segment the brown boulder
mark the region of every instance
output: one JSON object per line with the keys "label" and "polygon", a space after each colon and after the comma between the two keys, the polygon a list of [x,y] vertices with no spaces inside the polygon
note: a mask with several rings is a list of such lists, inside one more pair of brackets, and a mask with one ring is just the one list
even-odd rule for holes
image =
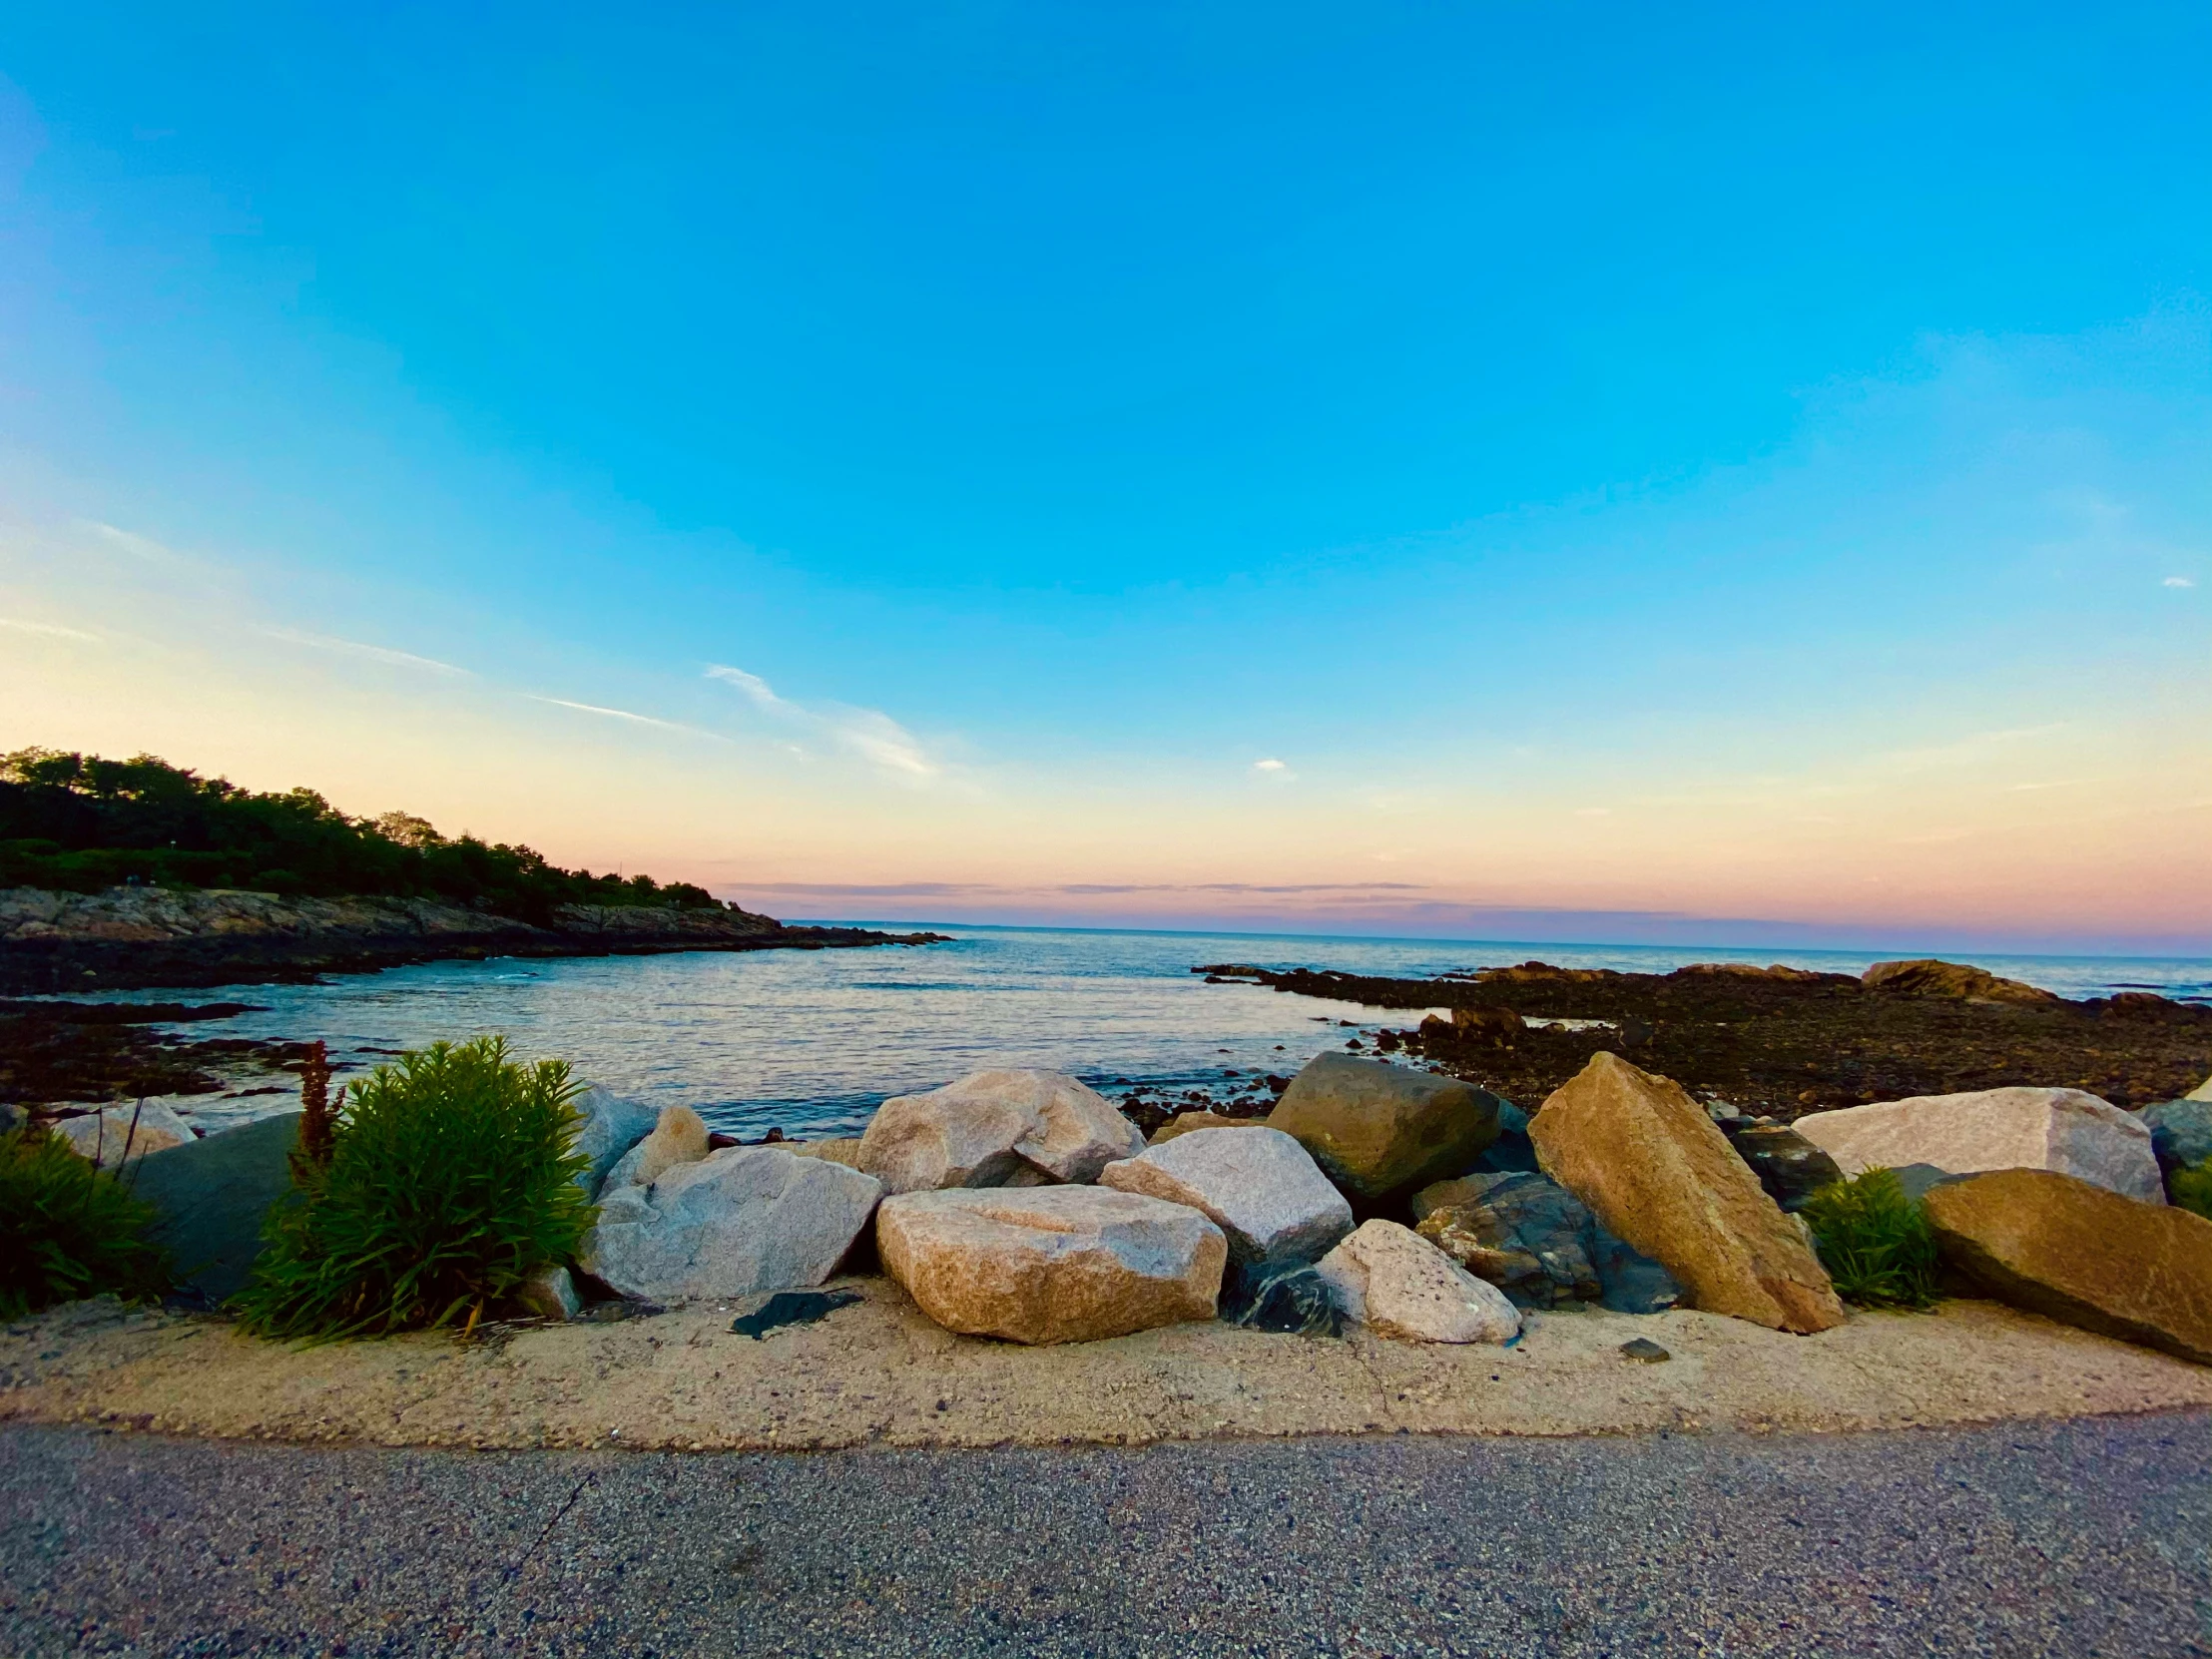
{"label": "brown boulder", "polygon": [[1701,1105],[1672,1080],[1650,1074],[1609,1053],[1599,1052],[1578,1075],[1552,1094],[1530,1121],[1529,1134],[1542,1169],[1584,1203],[1608,1231],[1664,1266],[1687,1292],[1692,1306],[1779,1330],[1812,1334],[1844,1323],[1844,1309],[1804,1235],[1770,1198]]}
{"label": "brown boulder", "polygon": [[2212,1364],[2212,1222],[2175,1207],[2138,1202],[2073,1177],[2046,1170],[2016,1169],[1983,1174],[1933,1188],[1923,1202],[1946,1263],[2007,1303],[2086,1330],[2150,1347],[2202,1364]]}
{"label": "brown boulder", "polygon": [[1498,1135],[1498,1098],[1465,1082],[1387,1063],[1324,1054],[1299,1071],[1266,1121],[1300,1141],[1334,1182],[1351,1193],[1372,1200],[1464,1171]]}

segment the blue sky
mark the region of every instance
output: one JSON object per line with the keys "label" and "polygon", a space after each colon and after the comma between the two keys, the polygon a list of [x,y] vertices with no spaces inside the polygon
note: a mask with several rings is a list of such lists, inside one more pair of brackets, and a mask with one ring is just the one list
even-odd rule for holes
{"label": "blue sky", "polygon": [[472,8],[73,7],[16,22],[0,52],[0,740],[157,751],[268,788],[305,780],[353,811],[403,805],[579,860],[692,874],[775,909],[1454,931],[1535,915],[1567,937],[1763,922],[1845,939],[2212,948],[2212,703],[2204,677],[2212,552],[2212,19],[2203,8],[1104,7]]}

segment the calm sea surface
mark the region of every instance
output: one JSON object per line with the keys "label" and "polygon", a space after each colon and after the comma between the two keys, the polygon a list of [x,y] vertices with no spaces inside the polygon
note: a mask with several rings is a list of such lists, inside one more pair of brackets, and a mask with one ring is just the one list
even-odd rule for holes
{"label": "calm sea surface", "polygon": [[[884,1096],[933,1086],[985,1065],[1041,1065],[1075,1074],[1118,1095],[1126,1084],[1221,1087],[1229,1073],[1286,1072],[1349,1037],[1339,1020],[1373,1026],[1383,1014],[1242,984],[1206,985],[1192,965],[1228,961],[1413,976],[1541,958],[1554,964],[1662,972],[1694,961],[1747,960],[1857,973],[1879,956],[1865,953],[1752,951],[965,927],[947,924],[873,923],[954,933],[953,942],[922,947],[434,963],[298,986],[252,986],[225,993],[258,1006],[235,1020],[174,1028],[189,1035],[323,1039],[347,1071],[432,1040],[501,1031],[525,1057],[565,1057],[581,1075],[652,1103],[693,1105],[713,1126],[753,1138],[775,1125],[798,1137],[857,1131]],[[2212,961],[1980,956],[1978,964],[2076,998],[2136,985],[2195,998],[2212,997]],[[282,1097],[256,1095],[176,1102],[208,1124],[281,1108]],[[1402,1025],[1419,1016],[1393,1009],[1386,1022]]]}

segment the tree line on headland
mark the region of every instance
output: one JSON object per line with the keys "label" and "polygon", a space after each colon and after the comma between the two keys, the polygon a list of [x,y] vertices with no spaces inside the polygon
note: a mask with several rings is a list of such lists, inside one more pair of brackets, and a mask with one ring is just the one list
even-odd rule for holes
{"label": "tree line on headland", "polygon": [[245,888],[292,896],[427,897],[544,926],[566,904],[687,909],[721,907],[710,893],[695,884],[560,868],[526,845],[487,842],[470,834],[449,838],[421,818],[393,811],[374,819],[349,818],[307,788],[261,794],[142,754],[125,762],[31,747],[0,757],[0,889],[16,885],[86,893],[134,883],[179,887]]}

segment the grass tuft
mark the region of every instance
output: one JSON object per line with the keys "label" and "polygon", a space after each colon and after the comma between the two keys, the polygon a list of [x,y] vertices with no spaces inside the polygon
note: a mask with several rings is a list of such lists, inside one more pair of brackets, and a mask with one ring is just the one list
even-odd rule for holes
{"label": "grass tuft", "polygon": [[1927,1310],[1938,1300],[1936,1244],[1921,1204],[1906,1193],[1894,1171],[1873,1167],[1855,1178],[1825,1186],[1812,1195],[1801,1213],[1814,1234],[1817,1251],[1841,1298],[1862,1307]]}
{"label": "grass tuft", "polygon": [[483,1037],[458,1045],[436,1043],[351,1085],[331,1129],[326,1163],[302,1158],[293,1165],[298,1201],[273,1208],[257,1278],[232,1302],[248,1331],[282,1339],[332,1340],[475,1322],[542,1266],[573,1255],[596,1213],[574,1179],[589,1163],[573,1146],[581,1119],[571,1103],[580,1088],[560,1060],[525,1065],[510,1058],[504,1038]]}
{"label": "grass tuft", "polygon": [[2212,1158],[2174,1170],[2168,1180],[2168,1193],[2171,1201],[2175,1206],[2212,1220]]}
{"label": "grass tuft", "polygon": [[0,1134],[0,1319],[15,1319],[67,1301],[110,1293],[132,1300],[155,1300],[171,1286],[168,1255],[143,1236],[155,1217],[154,1208],[135,1197],[124,1181],[80,1156],[62,1137],[27,1127]]}

